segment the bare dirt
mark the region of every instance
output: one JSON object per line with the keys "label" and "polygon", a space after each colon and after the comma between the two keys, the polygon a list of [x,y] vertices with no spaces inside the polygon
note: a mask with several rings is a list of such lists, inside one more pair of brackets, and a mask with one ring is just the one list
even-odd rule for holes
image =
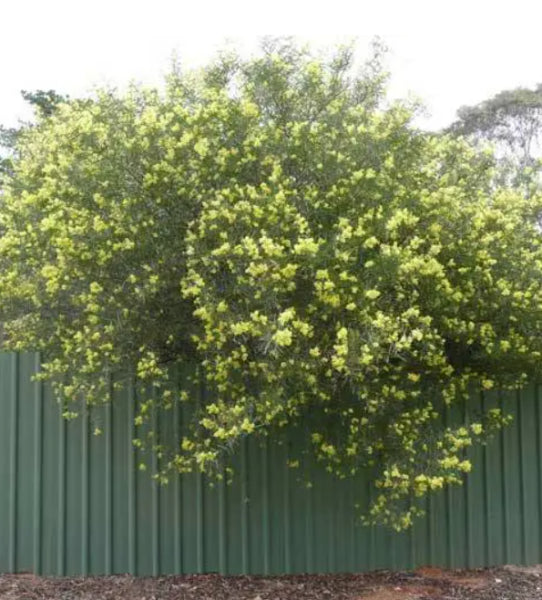
{"label": "bare dirt", "polygon": [[379,572],[363,574],[328,575],[301,575],[277,577],[225,577],[213,574],[205,575],[136,578],[128,575],[105,577],[69,578],[38,577],[30,574],[16,575],[0,575],[0,600],[114,600],[371,600],[542,600],[542,566],[525,568],[511,566],[497,569],[458,571],[422,568],[412,572]]}

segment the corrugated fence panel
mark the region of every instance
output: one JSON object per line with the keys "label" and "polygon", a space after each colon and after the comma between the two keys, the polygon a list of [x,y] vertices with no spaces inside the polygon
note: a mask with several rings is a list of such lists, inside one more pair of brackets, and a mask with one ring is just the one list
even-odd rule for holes
{"label": "corrugated fence panel", "polygon": [[[281,573],[361,571],[375,569],[406,569],[425,564],[460,568],[510,563],[533,564],[542,562],[542,413],[538,389],[534,387],[518,393],[489,394],[471,398],[466,409],[455,406],[442,416],[446,423],[475,419],[478,412],[498,405],[514,416],[514,422],[488,445],[471,449],[474,468],[463,486],[448,489],[427,499],[428,516],[400,535],[360,524],[355,504],[367,505],[372,489],[365,477],[344,481],[333,479],[308,459],[305,470],[287,467],[287,461],[300,455],[300,437],[293,432],[259,443],[245,439],[233,461],[235,476],[232,485],[219,482],[212,486],[199,474],[173,478],[167,486],[158,486],[151,478],[160,466],[156,457],[133,449],[136,390],[116,393],[112,403],[93,409],[72,422],[64,420],[48,386],[31,380],[40,362],[36,355],[0,354],[0,573],[29,571],[54,575],[129,573],[148,575],[203,572],[275,574]],[[186,408],[177,406],[168,414],[157,415],[155,424],[166,439],[176,437],[187,418]],[[189,369],[178,376],[186,381]],[[143,460],[147,470],[137,468]]]}

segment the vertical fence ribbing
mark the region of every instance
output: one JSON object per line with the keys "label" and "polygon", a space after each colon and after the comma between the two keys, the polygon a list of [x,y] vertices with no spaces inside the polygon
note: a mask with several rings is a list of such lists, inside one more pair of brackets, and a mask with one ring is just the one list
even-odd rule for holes
{"label": "vertical fence ribbing", "polygon": [[[369,532],[368,551],[369,555],[367,563],[369,571],[375,569],[376,559],[376,542],[375,527],[371,526]],[[369,481],[367,481],[367,497],[370,506],[373,499],[373,491]]]}
{"label": "vertical fence ribbing", "polygon": [[328,504],[328,510],[327,537],[328,571],[333,571],[335,568],[336,559],[335,552],[335,542],[336,520],[336,512],[335,510],[332,490],[328,490],[327,495],[329,499],[326,503]]}
{"label": "vertical fence ribbing", "polygon": [[[203,476],[199,471],[196,475],[196,550],[197,570],[198,574],[204,572],[204,520],[203,491]],[[200,368],[198,375],[199,385],[198,404],[196,411],[203,405],[205,397],[205,385],[203,372]]]}
{"label": "vertical fence ribbing", "polygon": [[10,402],[11,406],[10,434],[10,457],[9,480],[10,497],[9,504],[9,570],[13,572],[17,570],[17,508],[18,496],[17,492],[18,478],[18,472],[17,468],[18,458],[18,418],[19,388],[18,384],[19,380],[19,354],[13,354],[11,358],[10,373],[10,389],[11,395]]}
{"label": "vertical fence ribbing", "polygon": [[137,573],[137,523],[136,478],[137,474],[135,456],[135,449],[133,443],[135,436],[135,407],[136,401],[134,385],[131,380],[128,385],[127,395],[128,397],[128,438],[127,442],[128,462],[128,477],[127,482],[128,504],[127,508],[128,512],[128,560],[129,568],[131,573]]}
{"label": "vertical fence ribbing", "polygon": [[[452,525],[451,521],[452,517],[451,502],[451,490],[448,486],[445,491],[446,521],[447,547],[447,567],[450,568],[455,564],[455,559],[452,542]],[[450,412],[450,407],[447,405],[445,409],[444,418],[444,423],[445,429],[451,425]]]}
{"label": "vertical fence ribbing", "polygon": [[[481,469],[483,469],[483,496],[484,518],[485,527],[484,528],[484,560],[486,565],[491,565],[490,526],[490,511],[489,476],[489,462],[487,445],[482,446],[482,462]],[[487,403],[485,394],[481,392],[481,409],[484,414]]]}
{"label": "vertical fence ribbing", "polygon": [[58,422],[59,432],[58,459],[58,510],[57,519],[58,523],[57,556],[57,574],[61,576],[65,575],[66,549],[65,550],[66,536],[66,421],[60,409],[59,411]]}
{"label": "vertical fence ribbing", "polygon": [[[173,481],[174,489],[174,559],[175,571],[179,574],[183,572],[182,557],[182,526],[183,528],[182,515],[181,476],[176,474]],[[181,437],[181,420],[179,402],[176,401],[173,408],[174,430],[174,434],[175,440],[179,441]]]}
{"label": "vertical fence ribbing", "polygon": [[87,575],[89,570],[89,528],[90,524],[89,515],[89,411],[88,407],[83,407],[82,424],[81,455],[81,459],[82,463],[81,467],[81,572],[82,575]]}
{"label": "vertical fence ribbing", "polygon": [[267,438],[264,438],[262,445],[262,462],[261,466],[262,472],[262,533],[263,559],[263,574],[265,575],[269,574],[270,564],[270,548],[269,513],[270,509],[269,496],[269,476],[268,443]]}
{"label": "vertical fence ribbing", "polygon": [[241,517],[241,539],[242,571],[243,574],[248,574],[250,569],[249,555],[250,557],[249,548],[248,513],[248,504],[249,500],[248,496],[247,463],[247,441],[245,437],[241,442],[241,472],[240,476],[241,482],[241,505],[240,509]]}
{"label": "vertical fence ribbing", "polygon": [[[503,513],[503,531],[504,553],[505,563],[509,563],[510,556],[509,537],[509,505],[507,487],[506,456],[507,449],[506,438],[504,431],[500,431],[501,453],[501,467],[502,477],[501,486]],[[501,394],[499,397],[501,411],[504,413],[504,402]]]}
{"label": "vertical fence ribbing", "polygon": [[[104,407],[104,435],[91,442],[91,420],[83,411],[81,424],[66,424],[59,408],[51,421],[44,385],[38,382],[32,388],[24,383],[33,361],[13,355],[4,358],[5,388],[4,407],[6,436],[0,442],[6,460],[1,464],[8,483],[0,493],[0,505],[5,511],[4,547],[0,549],[0,570],[9,571],[31,567],[38,573],[44,567],[62,575],[80,568],[82,574],[103,568],[105,574],[117,568],[116,552],[126,551],[128,571],[138,573],[137,530],[148,532],[153,549],[152,573],[160,574],[163,568],[183,571],[183,548],[195,548],[194,566],[200,571],[219,568],[220,572],[252,572],[256,565],[262,573],[300,569],[352,570],[368,560],[377,567],[391,566],[395,557],[397,567],[420,560],[458,567],[497,561],[521,563],[542,559],[542,416],[538,388],[497,399],[502,409],[518,410],[514,423],[497,437],[496,444],[475,453],[475,467],[458,499],[462,501],[456,506],[454,493],[446,490],[443,496],[430,501],[432,509],[422,536],[411,535],[396,544],[391,535],[389,545],[374,542],[383,534],[377,529],[359,528],[360,548],[353,529],[347,530],[354,517],[343,513],[366,492],[353,496],[351,487],[344,498],[341,484],[324,483],[311,461],[307,461],[314,487],[297,492],[293,485],[303,485],[286,464],[290,454],[287,445],[273,452],[269,440],[265,440],[260,453],[251,440],[243,440],[240,451],[240,472],[234,475],[234,491],[219,481],[217,494],[206,490],[205,477],[173,478],[171,492],[162,492],[153,484],[152,496],[144,496],[141,505],[147,513],[137,519],[137,468],[131,440],[134,436],[135,392],[132,386],[127,393],[129,426],[122,425],[122,445],[128,431],[128,452],[112,444],[119,422],[110,405]],[[125,520],[113,529],[112,520],[117,498],[128,508]],[[178,439],[181,428],[180,407],[173,409],[174,427],[163,426],[164,435],[172,429]],[[239,562],[227,553],[236,551],[228,537],[238,526],[240,546]],[[472,410],[488,410],[492,401],[482,394]],[[73,468],[72,449],[81,460],[81,469]],[[171,560],[160,561],[161,552],[174,551]],[[90,496],[90,482],[100,481],[98,490]],[[424,554],[423,536],[430,546],[430,555]],[[369,549],[369,556],[358,556],[361,547]],[[117,469],[119,456],[129,463]],[[498,556],[498,542],[504,549],[504,556]],[[262,557],[251,562],[250,551]],[[23,405],[25,392],[29,394],[29,405]],[[94,461],[94,444],[101,444]],[[24,527],[31,540],[22,539]],[[317,550],[328,540],[328,550]],[[91,555],[103,548],[104,556]],[[194,507],[194,513],[186,513],[188,505]],[[122,549],[115,546],[118,539],[123,541]],[[305,562],[300,556],[304,542]],[[456,414],[446,415],[447,424]],[[441,506],[447,507],[441,521]],[[95,539],[93,527],[101,531]],[[34,357],[37,371],[39,356]],[[247,460],[251,451],[256,458]],[[128,544],[124,544],[126,528]]]}
{"label": "vertical fence ribbing", "polygon": [[[43,425],[43,385],[40,380],[35,383],[34,447],[34,521],[33,558],[33,567],[36,573],[40,574],[42,569],[41,562],[42,515],[42,472],[43,468],[42,453]],[[40,369],[40,356],[37,352],[35,359],[34,369],[37,374]]]}
{"label": "vertical fence ribbing", "polygon": [[222,478],[218,483],[218,553],[219,573],[223,575],[227,573],[227,564],[226,541],[227,532],[226,515],[226,500],[225,481],[224,479],[225,475],[224,470],[221,474]]}
{"label": "vertical fence ribbing", "polygon": [[537,488],[538,496],[538,502],[537,502],[539,522],[538,539],[538,562],[542,561],[542,411],[540,407],[540,386],[537,384],[534,389],[535,415],[535,421],[536,439],[535,437],[537,460],[536,459],[537,469],[537,480],[538,484]]}
{"label": "vertical fence ribbing", "polygon": [[409,569],[413,569],[416,565],[415,537],[414,532],[412,528],[408,531],[409,541],[409,545],[408,543],[409,548],[408,553],[409,551],[409,559],[407,567]]}
{"label": "vertical fence ribbing", "polygon": [[446,521],[446,566],[451,569],[455,564],[455,555],[452,537],[452,501],[451,497],[452,491],[448,486],[445,491],[445,509],[446,513],[445,517]]}
{"label": "vertical fence ribbing", "polygon": [[[158,482],[155,476],[157,475],[160,466],[156,452],[152,452],[152,464],[151,468],[153,477],[151,484],[152,504],[152,572],[155,577],[160,573],[160,527],[159,514],[160,490]],[[155,440],[159,442],[160,436],[157,413],[157,409],[154,409],[152,418],[153,430],[156,436]]]}
{"label": "vertical fence ribbing", "polygon": [[197,472],[196,477],[196,548],[197,570],[198,573],[204,573],[204,528],[203,521],[204,517],[203,496],[203,487],[202,474]]}
{"label": "vertical fence ribbing", "polygon": [[104,543],[104,549],[105,573],[108,575],[112,573],[113,542],[112,537],[112,438],[112,408],[111,404],[112,400],[112,389],[110,389],[110,399],[105,408],[105,454],[104,475],[105,483],[104,487],[105,499],[105,515],[104,524],[105,528]]}
{"label": "vertical fence ribbing", "polygon": [[285,573],[291,573],[292,569],[291,558],[291,536],[290,507],[291,502],[290,495],[290,472],[289,459],[288,442],[286,439],[284,443],[285,453],[283,469],[284,469],[283,494],[284,536],[284,564],[283,566]]}
{"label": "vertical fence ribbing", "polygon": [[429,556],[434,557],[436,548],[434,537],[437,528],[435,525],[436,516],[435,505],[435,500],[433,494],[428,497],[429,512],[428,510],[428,540]]}
{"label": "vertical fence ribbing", "polygon": [[306,556],[307,572],[310,573],[314,571],[314,526],[313,503],[313,499],[312,482],[306,489],[306,504],[305,523],[306,527],[305,534],[305,550]]}
{"label": "vertical fence ribbing", "polygon": [[[356,524],[354,515],[353,514],[350,522],[349,533],[349,551],[350,561],[348,569],[353,572],[356,571],[357,560],[356,543]],[[348,487],[349,490],[348,501],[351,507],[355,505],[353,482],[350,482],[350,484]]]}
{"label": "vertical fence ribbing", "polygon": [[519,460],[520,500],[520,505],[521,513],[520,517],[521,553],[521,562],[525,564],[527,552],[527,534],[526,530],[527,522],[525,518],[526,508],[526,500],[527,496],[526,489],[525,471],[523,445],[523,431],[524,427],[523,422],[524,412],[519,392],[519,389],[515,394],[518,411],[518,421],[517,425],[518,431],[518,448],[517,448]]}
{"label": "vertical fence ribbing", "polygon": [[[472,567],[473,557],[473,531],[471,515],[471,507],[472,495],[470,479],[467,475],[464,485],[465,493],[465,532],[466,546],[465,550],[466,556],[466,564],[468,567]],[[463,402],[463,423],[467,426],[469,423],[469,415],[467,409],[467,402]]]}

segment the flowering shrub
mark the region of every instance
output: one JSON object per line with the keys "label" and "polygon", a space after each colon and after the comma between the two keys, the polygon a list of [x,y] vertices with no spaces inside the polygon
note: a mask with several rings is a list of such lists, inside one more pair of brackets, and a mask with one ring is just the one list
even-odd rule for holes
{"label": "flowering shrub", "polygon": [[[105,91],[92,100],[69,101],[22,135],[12,177],[3,191],[0,219],[0,306],[6,349],[42,351],[44,375],[65,403],[67,417],[75,412],[73,401],[82,397],[90,404],[108,400],[112,373],[116,387],[132,380],[153,388],[143,402],[135,423],[143,426],[154,409],[169,410],[177,401],[197,405],[194,426],[176,448],[157,448],[168,460],[160,477],[166,480],[168,470],[218,472],[224,459],[245,435],[265,435],[290,423],[308,422],[310,447],[329,470],[344,478],[367,466],[374,469],[377,490],[368,519],[406,528],[418,511],[418,498],[447,484],[460,482],[470,467],[463,450],[507,421],[497,410],[489,411],[469,426],[443,426],[443,408],[468,396],[471,390],[520,385],[540,372],[542,341],[542,255],[539,225],[540,197],[493,187],[488,157],[476,153],[464,141],[421,132],[412,125],[413,108],[403,103],[386,103],[377,55],[359,75],[352,74],[350,51],[340,51],[328,60],[293,47],[280,45],[249,61],[228,56],[196,74],[171,74],[164,93],[134,88],[122,96]],[[170,379],[171,366],[195,359],[212,394],[206,399],[194,399],[189,389],[178,390]]]}

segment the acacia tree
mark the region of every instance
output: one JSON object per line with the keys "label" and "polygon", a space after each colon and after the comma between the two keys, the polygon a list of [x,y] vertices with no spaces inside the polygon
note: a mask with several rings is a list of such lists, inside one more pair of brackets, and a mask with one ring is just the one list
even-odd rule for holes
{"label": "acacia tree", "polygon": [[[118,388],[131,380],[152,391],[142,398],[136,424],[144,426],[153,410],[170,410],[178,401],[193,405],[194,425],[177,446],[159,449],[167,459],[161,478],[170,470],[215,472],[243,437],[268,435],[278,428],[303,421],[311,449],[329,470],[343,477],[372,467],[377,490],[368,518],[401,528],[409,525],[424,494],[460,480],[471,467],[463,451],[507,420],[497,410],[488,411],[470,425],[444,426],[441,417],[444,408],[467,397],[470,390],[519,385],[539,374],[542,348],[542,253],[538,222],[542,199],[495,187],[487,161],[463,140],[423,133],[412,126],[412,107],[386,101],[378,55],[359,73],[351,72],[352,52],[343,49],[326,60],[290,45],[278,44],[249,61],[229,55],[197,73],[171,74],[164,92],[134,88],[124,95],[104,91],[92,101],[71,100],[20,136],[13,176],[5,190],[0,218],[0,309],[6,349],[42,351],[44,377],[51,381],[69,416],[80,397],[89,404],[109,401],[111,373]],[[189,386],[179,391],[171,377],[172,367],[195,360],[211,394],[195,399]]]}

